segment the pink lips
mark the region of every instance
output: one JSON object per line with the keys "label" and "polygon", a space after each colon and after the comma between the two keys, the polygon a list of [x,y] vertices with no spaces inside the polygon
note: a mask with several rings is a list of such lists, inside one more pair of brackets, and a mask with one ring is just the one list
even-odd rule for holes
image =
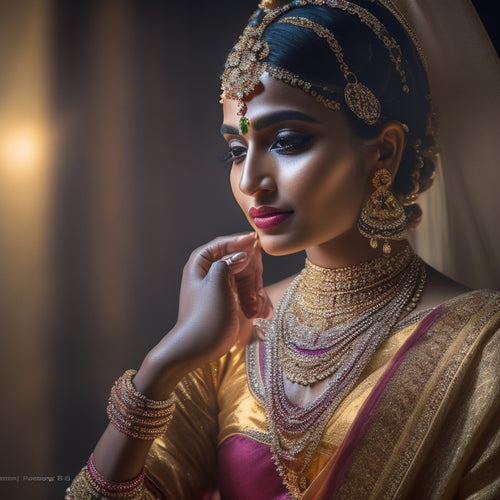
{"label": "pink lips", "polygon": [[256,226],[260,229],[265,229],[273,227],[281,223],[287,219],[292,215],[293,211],[284,211],[273,207],[267,206],[262,206],[258,207],[251,207],[249,211],[249,216],[253,219]]}

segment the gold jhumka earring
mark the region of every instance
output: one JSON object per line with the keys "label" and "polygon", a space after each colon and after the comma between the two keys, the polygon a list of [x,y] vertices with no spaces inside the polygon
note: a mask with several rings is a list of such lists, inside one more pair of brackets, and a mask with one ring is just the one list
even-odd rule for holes
{"label": "gold jhumka earring", "polygon": [[401,240],[405,238],[407,233],[408,224],[404,208],[389,189],[392,182],[392,178],[390,172],[385,169],[381,169],[375,172],[372,182],[375,188],[376,188],[362,210],[358,223],[358,228],[361,234],[370,240],[370,244],[372,248],[378,248],[378,239],[383,242],[383,251],[384,255],[389,256],[391,252],[391,247],[388,240]]}

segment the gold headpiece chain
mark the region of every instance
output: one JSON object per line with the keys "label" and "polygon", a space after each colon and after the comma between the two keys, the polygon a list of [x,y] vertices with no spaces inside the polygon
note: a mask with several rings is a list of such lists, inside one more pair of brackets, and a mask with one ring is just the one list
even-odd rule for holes
{"label": "gold headpiece chain", "polygon": [[351,111],[368,125],[372,125],[377,122],[380,117],[381,111],[381,106],[380,102],[370,89],[358,81],[357,76],[349,68],[343,57],[342,49],[332,32],[320,25],[306,18],[298,17],[287,17],[278,21],[283,24],[288,24],[309,29],[313,31],[320,37],[325,39],[338,60],[341,70],[347,83],[344,88],[344,96],[346,103]]}
{"label": "gold headpiece chain", "polygon": [[[238,102],[238,114],[240,118],[240,129],[243,134],[248,132],[249,120],[245,117],[247,109],[245,102],[254,91],[262,74],[267,71],[272,77],[311,94],[317,101],[334,110],[340,110],[340,103],[321,95],[318,91],[338,92],[338,90],[312,84],[301,77],[285,69],[273,66],[265,61],[269,54],[269,47],[266,41],[262,40],[263,33],[276,18],[291,9],[309,4],[324,5],[334,8],[338,8],[358,17],[384,44],[400,76],[404,93],[409,91],[405,73],[401,66],[402,54],[399,45],[377,18],[360,6],[343,0],[303,0],[287,4],[282,1],[263,0],[260,5],[267,13],[260,24],[256,26],[247,26],[228,58],[222,80],[223,95]],[[336,56],[347,83],[344,89],[344,97],[348,106],[354,114],[370,125],[376,123],[380,116],[380,102],[370,89],[358,82],[358,78],[348,67],[344,60],[341,48],[333,33],[320,25],[301,17],[281,18],[280,23],[292,24],[313,30],[317,35],[325,39]]]}

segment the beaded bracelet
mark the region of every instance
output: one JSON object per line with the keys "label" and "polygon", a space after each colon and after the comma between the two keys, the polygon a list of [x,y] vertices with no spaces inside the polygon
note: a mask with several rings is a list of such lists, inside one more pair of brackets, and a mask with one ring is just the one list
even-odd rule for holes
{"label": "beaded bracelet", "polygon": [[107,415],[113,426],[126,435],[137,439],[152,440],[163,435],[171,419],[175,405],[173,396],[163,401],[151,400],[136,390],[132,382],[132,378],[137,372],[133,370],[128,370],[117,380],[112,388],[107,408]]}
{"label": "beaded bracelet", "polygon": [[120,498],[130,500],[139,500],[143,499],[145,471],[143,470],[141,474],[132,480],[124,482],[116,482],[110,481],[100,474],[95,467],[92,460],[93,456],[91,454],[87,464],[76,477],[72,484],[66,491],[65,500],[101,500],[109,498]]}

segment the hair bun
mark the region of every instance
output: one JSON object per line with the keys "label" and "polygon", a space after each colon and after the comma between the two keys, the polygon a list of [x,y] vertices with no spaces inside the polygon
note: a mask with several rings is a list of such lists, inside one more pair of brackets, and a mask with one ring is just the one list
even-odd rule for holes
{"label": "hair bun", "polygon": [[416,203],[405,207],[404,208],[408,223],[408,229],[413,230],[418,226],[422,219],[423,214],[420,206]]}

